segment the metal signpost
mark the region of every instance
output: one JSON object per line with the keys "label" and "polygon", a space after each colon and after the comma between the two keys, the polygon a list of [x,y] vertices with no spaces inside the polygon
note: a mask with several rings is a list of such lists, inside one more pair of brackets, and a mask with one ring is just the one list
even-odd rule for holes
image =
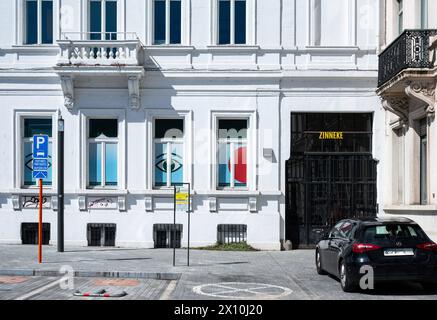
{"label": "metal signpost", "polygon": [[57,196],[58,200],[58,225],[57,246],[58,252],[64,252],[64,121],[61,116],[58,120],[58,157],[57,161],[58,165],[57,171],[58,175],[58,192]]}
{"label": "metal signpost", "polygon": [[33,178],[38,179],[39,193],[39,199],[38,203],[39,207],[39,213],[38,236],[38,262],[42,264],[42,217],[43,195],[43,179],[46,179],[48,176],[48,155],[49,139],[48,135],[33,135]]}
{"label": "metal signpost", "polygon": [[177,186],[174,186],[174,222],[172,235],[173,245],[173,266],[175,266],[176,246],[176,212],[183,212],[187,213],[188,225],[188,232],[187,237],[188,235],[187,254],[187,264],[189,267],[190,261],[189,263],[190,255],[190,214],[191,210],[190,183],[183,183]]}

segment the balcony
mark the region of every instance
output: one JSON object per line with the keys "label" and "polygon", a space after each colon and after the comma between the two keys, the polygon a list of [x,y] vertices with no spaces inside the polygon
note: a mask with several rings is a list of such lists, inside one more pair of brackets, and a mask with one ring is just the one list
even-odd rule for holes
{"label": "balcony", "polygon": [[431,69],[435,64],[435,46],[431,46],[432,43],[437,35],[437,30],[405,30],[402,34],[389,45],[379,56],[378,87],[382,87],[401,72],[407,69]]}
{"label": "balcony", "polygon": [[[381,97],[384,108],[394,114],[398,117],[399,124],[406,125],[410,122],[410,113],[415,112],[416,118],[419,114],[434,117],[436,106],[436,99],[435,92],[437,80],[437,30],[405,30],[402,34],[389,45],[379,56],[379,69],[377,94]],[[416,109],[418,105],[424,107],[421,112]]]}
{"label": "balcony", "polygon": [[64,106],[71,111],[74,108],[76,99],[75,94],[75,86],[83,80],[92,80],[87,83],[97,83],[101,81],[93,81],[96,77],[105,78],[105,81],[116,80],[127,88],[129,96],[128,105],[133,109],[139,109],[141,101],[140,84],[145,72],[144,67],[143,45],[135,33],[121,33],[117,32],[111,33],[73,33],[63,33],[61,39],[57,41],[60,51],[57,63],[54,69],[59,76],[64,97]]}
{"label": "balcony", "polygon": [[61,39],[57,41],[60,48],[60,54],[58,59],[57,66],[138,66],[142,65],[141,57],[142,47],[141,42],[135,33],[121,33],[117,32],[111,33],[95,33],[72,32],[68,33],[63,33]]}

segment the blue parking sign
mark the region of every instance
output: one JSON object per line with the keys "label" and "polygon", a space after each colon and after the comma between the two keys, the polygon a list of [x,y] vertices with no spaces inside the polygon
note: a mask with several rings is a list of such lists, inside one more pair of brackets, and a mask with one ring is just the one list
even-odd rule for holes
{"label": "blue parking sign", "polygon": [[48,177],[48,155],[49,139],[48,135],[34,135],[33,138],[33,178],[38,179],[44,179]]}
{"label": "blue parking sign", "polygon": [[48,135],[34,135],[33,138],[33,159],[47,159],[48,157],[49,138]]}

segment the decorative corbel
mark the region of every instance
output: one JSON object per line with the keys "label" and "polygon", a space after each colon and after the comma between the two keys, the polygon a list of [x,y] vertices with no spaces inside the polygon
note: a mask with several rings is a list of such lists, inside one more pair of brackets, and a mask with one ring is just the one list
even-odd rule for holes
{"label": "decorative corbel", "polygon": [[73,76],[69,75],[63,75],[60,77],[61,81],[61,86],[63,91],[64,99],[64,106],[69,110],[73,109],[74,105],[74,83]]}
{"label": "decorative corbel", "polygon": [[402,94],[386,94],[381,96],[382,104],[384,109],[391,112],[396,115],[400,118],[400,122],[404,124],[408,123],[408,112],[409,108],[408,97]]}
{"label": "decorative corbel", "polygon": [[405,89],[406,94],[410,97],[419,101],[426,104],[426,112],[428,116],[433,116],[435,113],[436,98],[435,94],[436,82],[432,81],[412,81],[408,83]]}
{"label": "decorative corbel", "polygon": [[128,75],[128,80],[129,100],[129,105],[131,109],[137,110],[139,109],[141,104],[140,101],[140,84],[141,76],[139,75],[130,75],[129,77]]}

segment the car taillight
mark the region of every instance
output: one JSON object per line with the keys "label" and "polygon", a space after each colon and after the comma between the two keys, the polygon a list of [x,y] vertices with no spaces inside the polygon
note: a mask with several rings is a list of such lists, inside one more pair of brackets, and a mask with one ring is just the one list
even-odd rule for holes
{"label": "car taillight", "polygon": [[427,242],[429,243],[425,243],[417,245],[417,248],[425,250],[437,252],[437,244],[433,242]]}
{"label": "car taillight", "polygon": [[360,254],[365,252],[377,250],[381,248],[381,246],[370,244],[357,243],[353,245],[352,250],[354,253],[358,253]]}

